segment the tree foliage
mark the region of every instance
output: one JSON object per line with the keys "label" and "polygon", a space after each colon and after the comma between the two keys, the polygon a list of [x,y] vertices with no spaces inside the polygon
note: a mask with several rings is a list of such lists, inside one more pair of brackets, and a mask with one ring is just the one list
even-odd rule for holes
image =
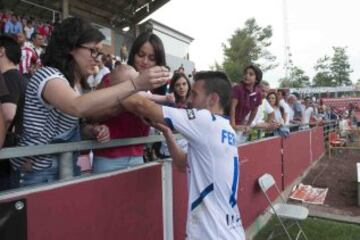
{"label": "tree foliage", "polygon": [[259,26],[254,18],[246,20],[244,27],[236,30],[229,40],[227,45],[223,43],[224,61],[221,67],[215,65],[214,68],[219,69],[223,69],[233,81],[237,82],[241,81],[243,74],[243,69],[250,64],[257,64],[264,72],[277,66],[275,63],[275,57],[267,49],[271,44],[270,40],[272,36],[272,29],[270,25],[264,28]]}
{"label": "tree foliage", "polygon": [[321,87],[320,86],[324,87],[325,86],[335,86],[335,81],[334,83],[330,67],[331,63],[331,59],[329,56],[325,55],[325,56],[317,60],[317,62],[314,68],[316,72],[315,76],[313,78],[313,85]]}
{"label": "tree foliage", "polygon": [[345,48],[339,47],[333,47],[334,53],[330,67],[336,86],[345,86],[352,85],[352,83],[350,79],[350,73],[353,71],[350,69],[349,58],[346,54],[346,46]]}
{"label": "tree foliage", "polygon": [[313,86],[345,86],[352,85],[350,78],[350,74],[352,71],[349,62],[349,58],[346,53],[346,47],[333,47],[334,52],[332,57],[326,56],[319,59],[314,67],[316,73],[313,79]]}
{"label": "tree foliage", "polygon": [[280,87],[283,88],[301,88],[310,86],[310,78],[307,76],[306,75],[304,71],[298,67],[294,66],[290,69],[290,73],[288,78],[286,78],[280,79]]}

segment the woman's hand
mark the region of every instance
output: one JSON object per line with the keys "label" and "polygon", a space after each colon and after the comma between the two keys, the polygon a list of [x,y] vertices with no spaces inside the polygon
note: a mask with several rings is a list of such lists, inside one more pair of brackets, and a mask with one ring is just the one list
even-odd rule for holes
{"label": "woman's hand", "polygon": [[166,95],[167,102],[170,103],[175,103],[175,98],[174,93],[170,93]]}
{"label": "woman's hand", "polygon": [[134,84],[135,90],[139,91],[143,90],[147,90],[157,88],[165,84],[170,78],[170,76],[169,71],[164,67],[156,66],[142,72],[139,76],[134,79],[130,79],[132,80]]}
{"label": "woman's hand", "polygon": [[92,132],[96,138],[97,141],[101,143],[104,143],[110,141],[110,133],[109,128],[105,125],[97,125],[93,127]]}

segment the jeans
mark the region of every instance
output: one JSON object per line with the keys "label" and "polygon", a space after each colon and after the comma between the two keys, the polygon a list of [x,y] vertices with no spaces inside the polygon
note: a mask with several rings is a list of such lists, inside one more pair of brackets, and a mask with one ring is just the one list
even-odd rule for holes
{"label": "jeans", "polygon": [[15,187],[21,187],[38,184],[54,182],[58,179],[58,161],[54,160],[51,167],[40,171],[28,171],[14,170],[11,177],[12,179],[12,185]]}
{"label": "jeans", "polygon": [[[48,168],[37,171],[32,170],[28,171],[24,171],[20,169],[13,170],[11,175],[11,185],[14,187],[20,187],[39,184],[48,183],[53,182],[59,179],[59,166],[58,162],[59,158],[59,155],[55,155],[55,157],[50,168]],[[78,141],[80,140],[80,133],[79,126],[75,126],[75,127],[71,129],[67,132],[60,134],[55,137],[51,143],[60,143]],[[74,176],[80,175],[80,167],[76,164],[78,156],[78,152],[73,154],[74,168]]]}
{"label": "jeans", "polygon": [[[80,126],[78,125],[72,129],[62,134],[57,135],[51,143],[61,143],[72,142],[81,141]],[[80,166],[77,165],[78,158],[80,154],[78,153],[80,152],[73,152],[73,170],[74,176],[80,176],[81,174],[81,170]],[[57,156],[58,158],[59,160],[59,156]]]}
{"label": "jeans", "polygon": [[109,158],[97,156],[94,156],[93,160],[93,164],[92,169],[93,167],[93,173],[100,173],[115,170],[124,169],[129,167],[138,165],[144,163],[143,158],[142,156],[130,156],[115,158]]}

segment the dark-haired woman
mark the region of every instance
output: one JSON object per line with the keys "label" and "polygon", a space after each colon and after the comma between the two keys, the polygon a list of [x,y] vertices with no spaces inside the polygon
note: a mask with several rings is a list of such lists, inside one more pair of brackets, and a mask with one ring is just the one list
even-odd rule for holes
{"label": "dark-haired woman", "polygon": [[289,128],[285,126],[285,122],[287,118],[287,115],[284,108],[280,106],[278,97],[276,93],[274,92],[270,92],[267,96],[267,100],[271,106],[274,110],[274,116],[273,123],[274,126],[278,126],[275,130],[274,128],[272,133],[267,135],[273,136],[271,135],[279,136],[277,135],[284,136],[288,136],[290,131],[289,132]]}
{"label": "dark-haired woman", "polygon": [[[128,61],[128,65],[134,67],[140,74],[155,66],[166,66],[165,53],[161,39],[156,35],[150,32],[146,32],[139,35],[135,40],[130,51]],[[104,149],[94,150],[93,168],[93,172],[97,173],[126,168],[144,163],[143,154],[144,156],[144,147],[143,143],[138,145],[134,145]],[[139,117],[129,112],[121,112],[121,113],[103,122],[110,130],[111,139],[142,137],[149,135],[149,126]],[[147,92],[138,93],[152,100],[159,102],[166,101],[167,97],[157,95],[164,90],[158,88],[154,94]],[[116,79],[111,79],[112,85],[117,83]],[[112,75],[112,76],[116,75],[116,68]]]}
{"label": "dark-haired woman", "polygon": [[[232,98],[230,108],[230,123],[236,132],[237,134],[237,139],[238,143],[246,142],[247,138],[247,134],[250,128],[250,126],[256,115],[258,108],[261,104],[262,100],[260,92],[257,87],[262,79],[262,72],[257,66],[253,65],[248,65],[244,70],[244,76],[242,81],[238,84],[233,87],[232,92]],[[248,120],[246,117],[250,112]]]}
{"label": "dark-haired woman", "polygon": [[[77,138],[79,118],[96,116],[119,105],[121,100],[138,91],[161,86],[169,77],[166,69],[158,67],[142,73],[136,79],[124,81],[118,85],[105,89],[81,95],[75,88],[90,75],[94,73],[95,60],[101,53],[102,46],[101,42],[104,38],[103,34],[88,23],[78,18],[68,18],[56,27],[49,42],[43,61],[44,67],[39,69],[30,80],[26,89],[23,126],[23,134],[19,142],[19,146],[28,146],[46,144],[61,141],[70,141]],[[11,159],[12,166],[15,171],[15,184],[29,185],[49,182],[58,179],[58,155],[42,155],[17,158]],[[100,129],[93,129],[98,140],[103,140],[104,131]]]}
{"label": "dark-haired woman", "polygon": [[169,88],[169,92],[174,94],[175,100],[175,104],[177,108],[187,108],[187,101],[190,94],[191,89],[191,85],[189,80],[184,73],[175,73],[172,79],[171,80]]}

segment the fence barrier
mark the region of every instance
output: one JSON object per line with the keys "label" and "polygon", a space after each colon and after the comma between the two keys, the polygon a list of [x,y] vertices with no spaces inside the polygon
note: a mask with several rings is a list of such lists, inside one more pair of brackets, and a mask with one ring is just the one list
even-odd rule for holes
{"label": "fence barrier", "polygon": [[[106,173],[71,178],[71,173],[63,175],[63,179],[55,183],[51,184],[16,189],[0,193],[0,204],[18,199],[26,199],[26,204],[28,218],[27,229],[28,240],[51,239],[117,239],[120,235],[122,239],[184,239],[188,196],[187,189],[186,174],[178,171],[169,160],[153,162],[123,170]],[[283,189],[293,182],[303,171],[324,154],[324,135],[333,128],[329,125],[291,133],[288,138],[273,137],[243,144],[239,146],[240,163],[240,180],[238,200],[244,227],[249,227],[254,221],[268,206],[257,184],[257,178],[265,172],[272,174],[277,182],[281,184]],[[23,156],[60,153],[64,154],[74,151],[162,141],[163,136],[151,136],[146,138],[114,140],[108,143],[102,144],[89,141],[29,147],[9,148],[0,150],[0,159]],[[272,193],[272,199],[277,198],[276,194]],[[71,167],[65,165],[64,170]]]}

